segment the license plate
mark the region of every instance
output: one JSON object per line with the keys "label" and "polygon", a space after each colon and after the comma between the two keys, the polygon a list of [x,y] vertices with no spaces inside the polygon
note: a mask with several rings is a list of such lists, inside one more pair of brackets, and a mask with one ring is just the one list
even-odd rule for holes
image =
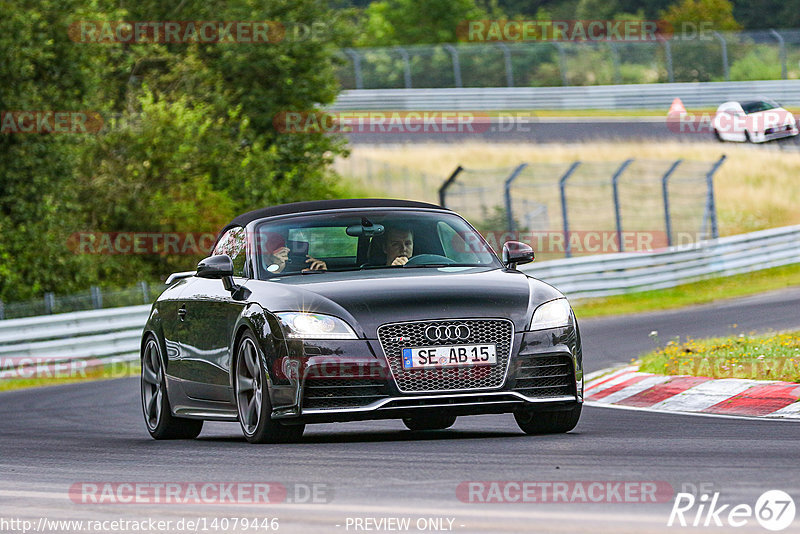
{"label": "license plate", "polygon": [[492,344],[484,345],[467,345],[403,348],[403,369],[413,369],[437,367],[450,367],[484,365],[496,364],[496,346]]}

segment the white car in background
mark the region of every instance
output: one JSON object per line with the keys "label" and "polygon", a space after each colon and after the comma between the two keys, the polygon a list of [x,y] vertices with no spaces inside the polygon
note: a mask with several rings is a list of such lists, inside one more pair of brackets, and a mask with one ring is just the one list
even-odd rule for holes
{"label": "white car in background", "polygon": [[719,106],[713,119],[712,124],[715,137],[720,141],[726,141],[760,143],[777,139],[798,135],[798,128],[793,114],[771,99],[762,98],[748,101],[729,101]]}

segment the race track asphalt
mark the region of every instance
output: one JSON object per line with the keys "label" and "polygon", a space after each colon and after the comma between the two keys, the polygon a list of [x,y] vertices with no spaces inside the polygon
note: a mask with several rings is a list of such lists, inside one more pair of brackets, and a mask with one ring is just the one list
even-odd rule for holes
{"label": "race track asphalt", "polygon": [[[208,423],[198,440],[158,442],[149,439],[142,422],[137,379],[128,378],[0,394],[0,532],[3,520],[28,518],[38,525],[39,518],[88,520],[238,517],[278,517],[281,532],[356,532],[354,519],[398,517],[428,517],[453,519],[453,532],[663,532],[701,529],[666,527],[673,499],[657,503],[489,504],[461,502],[455,488],[464,481],[665,481],[677,492],[694,486],[720,493],[720,502],[752,505],[765,490],[780,489],[800,500],[798,468],[800,426],[790,422],[690,416],[587,407],[577,429],[566,435],[532,437],[521,434],[510,415],[462,417],[451,430],[421,434],[409,433],[398,420],[308,426],[302,444],[253,446],[244,442],[236,423]],[[672,312],[582,321],[587,371],[626,361],[654,345],[648,334],[657,329],[662,342],[673,336],[699,336],[800,327],[800,290],[794,289]],[[293,489],[316,483],[327,492],[326,503],[292,502],[263,505],[233,504],[85,504],[73,502],[67,493],[74,483],[100,482],[279,482]],[[754,519],[737,532],[765,532]]]}
{"label": "race track asphalt", "polygon": [[[665,117],[644,117],[638,118],[542,118],[510,119],[470,129],[466,127],[444,132],[431,127],[426,131],[400,131],[376,126],[366,131],[344,133],[349,143],[355,144],[450,143],[462,143],[467,141],[521,143],[548,143],[650,141],[676,141],[690,143],[716,143],[712,133],[708,129],[697,131],[669,126]],[[800,135],[758,145],[759,148],[773,148],[797,150],[800,145]]]}

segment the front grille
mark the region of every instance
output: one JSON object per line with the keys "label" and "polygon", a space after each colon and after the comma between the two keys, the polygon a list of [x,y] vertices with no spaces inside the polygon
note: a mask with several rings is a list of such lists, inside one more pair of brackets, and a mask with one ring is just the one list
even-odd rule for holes
{"label": "front grille", "polygon": [[575,384],[572,359],[565,355],[554,355],[552,356],[534,356],[520,357],[515,364],[514,374],[516,375],[516,382],[514,390],[528,397],[535,398],[542,398],[575,395]]}
{"label": "front grille", "polygon": [[305,383],[303,391],[303,408],[326,409],[362,407],[388,396],[385,380],[338,378],[333,379],[327,378],[308,378]]}
{"label": "front grille", "polygon": [[[493,320],[445,320],[398,323],[383,325],[378,329],[378,337],[398,388],[402,392],[430,392],[500,388],[503,384],[509,360],[513,338],[513,325],[510,321],[502,319]],[[496,344],[497,365],[487,366],[470,366],[405,370],[402,366],[402,349],[412,347],[424,347],[460,344]],[[468,325],[472,335],[467,339],[456,342],[450,341],[431,341],[425,335],[425,328],[433,326]]]}

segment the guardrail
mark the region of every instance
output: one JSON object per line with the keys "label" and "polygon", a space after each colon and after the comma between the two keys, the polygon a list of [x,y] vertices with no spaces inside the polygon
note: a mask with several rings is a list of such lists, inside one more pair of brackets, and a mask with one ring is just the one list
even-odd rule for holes
{"label": "guardrail", "polygon": [[[619,253],[551,261],[523,266],[523,271],[553,285],[573,299],[614,295],[637,291],[670,287],[711,276],[725,276],[800,262],[800,225],[721,238],[650,253]],[[140,337],[150,309],[150,305],[88,311],[0,321],[0,377],[6,376],[16,368],[15,364],[28,367],[72,361],[102,362],[132,361],[138,359]]]}
{"label": "guardrail", "polygon": [[759,96],[767,96],[787,106],[800,106],[800,83],[796,80],[775,80],[768,81],[638,84],[556,87],[396,89],[354,90],[342,91],[331,109],[336,110],[463,110],[471,111],[492,110],[510,110],[565,109],[569,110],[592,109],[663,109],[665,115],[675,97],[679,97],[687,108],[715,107],[728,100],[747,100]]}
{"label": "guardrail", "polygon": [[27,376],[24,370],[30,370],[38,376],[47,376],[47,370],[52,371],[52,366],[64,362],[84,361],[84,369],[100,363],[133,361],[139,358],[139,348],[143,327],[147,319],[151,305],[137,306],[67,313],[0,321],[0,376]]}
{"label": "guardrail", "polygon": [[667,288],[713,276],[726,276],[790,264],[800,263],[800,226],[790,226],[704,241],[692,245],[674,247],[661,251],[646,253],[617,253],[550,261],[540,264],[522,265],[521,270],[556,287],[572,299],[618,295],[633,292]]}

